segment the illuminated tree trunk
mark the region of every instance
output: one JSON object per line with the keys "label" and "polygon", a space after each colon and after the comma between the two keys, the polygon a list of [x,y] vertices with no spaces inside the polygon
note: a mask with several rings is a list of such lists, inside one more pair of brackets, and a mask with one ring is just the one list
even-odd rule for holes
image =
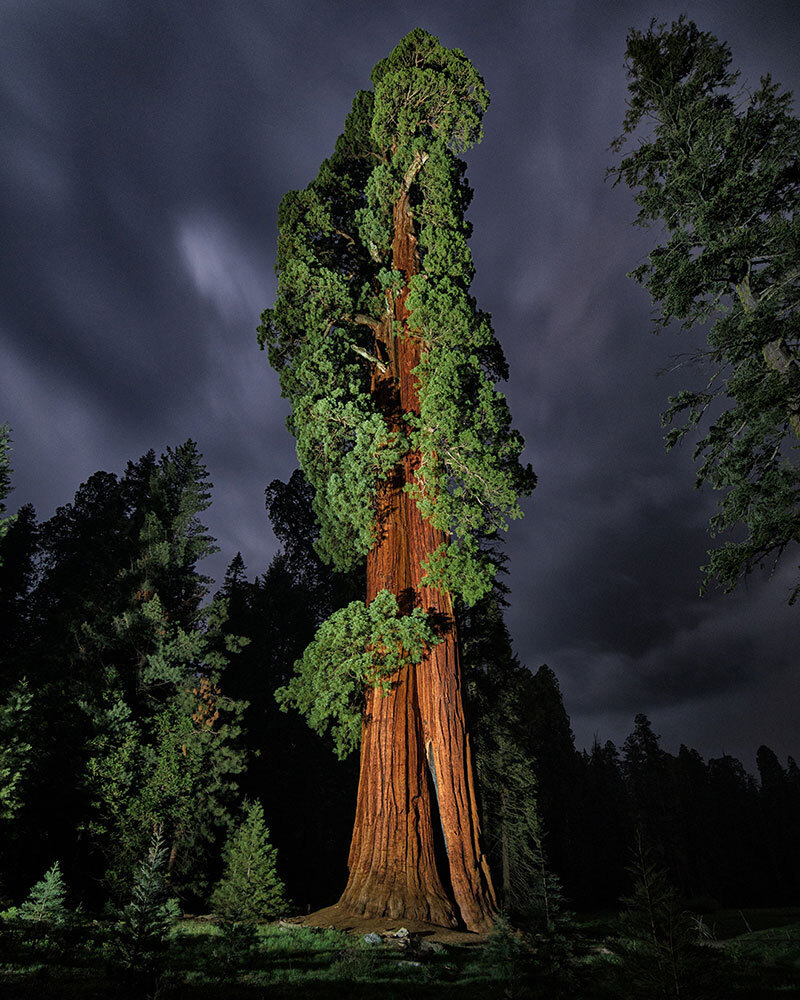
{"label": "illuminated tree trunk", "polygon": [[[469,741],[464,715],[458,637],[449,593],[422,586],[422,561],[447,538],[422,517],[413,498],[402,487],[413,480],[421,458],[412,451],[378,491],[378,537],[367,557],[367,604],[384,588],[394,593],[404,614],[419,606],[432,614],[443,640],[428,650],[419,665],[405,667],[394,677],[391,692],[369,691],[363,723],[359,791],[349,862],[350,876],[339,904],[348,911],[366,915],[421,920],[452,926],[461,923],[471,930],[488,930],[497,907],[488,866],[480,846],[479,823]],[[371,390],[391,429],[403,428],[402,413],[420,411],[417,381],[411,373],[420,360],[420,341],[409,328],[404,289],[395,300],[394,318],[402,324],[403,336],[394,336],[388,319],[376,330],[376,353],[385,363],[385,372],[375,365]],[[404,193],[394,205],[393,266],[409,278],[419,270],[409,197]],[[437,859],[436,840],[440,830],[445,845]]]}

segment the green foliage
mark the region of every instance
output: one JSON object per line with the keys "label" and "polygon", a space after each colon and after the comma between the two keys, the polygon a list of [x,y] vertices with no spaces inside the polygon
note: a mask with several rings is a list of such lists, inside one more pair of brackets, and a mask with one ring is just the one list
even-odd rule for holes
{"label": "green foliage", "polygon": [[21,808],[25,776],[30,767],[32,747],[23,736],[26,730],[26,718],[30,712],[33,697],[27,681],[23,679],[9,692],[4,701],[0,703],[0,821],[11,821]]}
{"label": "green foliage", "polygon": [[239,741],[242,704],[226,697],[209,677],[191,679],[183,672],[181,681],[161,709],[137,720],[123,700],[111,703],[105,712],[93,715],[98,732],[90,744],[93,754],[87,765],[88,786],[93,794],[94,812],[87,828],[108,856],[107,881],[117,895],[126,888],[133,859],[140,856],[154,823],[162,821],[173,851],[176,879],[184,887],[202,893],[206,884],[203,869],[219,834],[228,827],[245,755]]}
{"label": "green foliage", "polygon": [[274,918],[286,908],[285,888],[276,871],[277,852],[271,843],[261,802],[245,803],[245,817],[228,839],[223,855],[225,868],[222,878],[215,889],[211,900],[215,910],[229,922]]}
{"label": "green foliage", "polygon": [[[622,133],[613,146],[618,152],[634,134],[638,144],[610,173],[636,191],[639,225],[662,223],[670,236],[631,275],[649,289],[663,325],[678,319],[685,328],[712,320],[704,360],[712,372],[705,387],[676,394],[664,416],[665,426],[682,414],[686,422],[666,435],[669,448],[711,413],[709,429],[696,445],[694,457],[701,460],[696,484],[708,483],[725,494],[710,525],[712,536],[735,534],[709,553],[704,587],[714,578],[729,592],[752,568],[777,558],[800,540],[800,471],[792,435],[800,437],[800,123],[791,113],[792,97],[766,75],[751,93],[739,89],[728,46],[683,17],[668,27],[652,22],[647,32],[631,31],[626,54],[630,97]],[[640,135],[642,126],[652,121],[650,134]]]}
{"label": "green foliage", "polygon": [[[497,918],[477,965],[490,978],[503,987],[503,996],[509,1000],[573,1000],[581,995],[577,946],[578,934],[571,915],[563,917],[558,924],[552,921],[546,925],[522,931],[514,928],[506,915],[501,913]],[[551,909],[551,916],[555,917],[555,911]]]}
{"label": "green foliage", "polygon": [[528,931],[535,956],[536,996],[567,1000],[579,994],[577,987],[581,979],[578,959],[584,947],[574,914],[567,907],[559,878],[550,868],[540,838],[536,858],[537,869],[536,878],[532,880],[532,891],[528,908]]}
{"label": "green foliage", "polygon": [[295,662],[295,674],[288,684],[276,691],[276,698],[285,711],[291,705],[300,711],[314,730],[322,734],[330,730],[338,757],[343,758],[359,745],[364,692],[367,686],[378,687],[385,693],[389,691],[391,675],[403,666],[420,662],[425,646],[440,642],[426,612],[417,607],[408,615],[400,615],[396,597],[383,589],[367,607],[362,601],[354,601],[333,614],[322,624],[301,658]]}
{"label": "green foliage", "polygon": [[136,860],[145,852],[154,824],[163,824],[163,836],[169,841],[175,886],[201,894],[207,887],[205,864],[230,822],[246,755],[241,743],[241,721],[245,704],[227,696],[220,685],[229,654],[239,652],[246,640],[223,632],[228,611],[223,597],[200,606],[207,580],[196,571],[195,562],[216,549],[198,517],[208,505],[207,473],[192,441],[155,460],[151,454],[129,468],[118,492],[133,501],[126,527],[131,535],[127,564],[115,565],[115,598],[82,624],[78,635],[83,655],[95,672],[80,707],[91,729],[83,779],[92,805],[82,825],[106,860],[105,880],[118,897],[128,891]]}
{"label": "green foliage", "polygon": [[521,932],[514,928],[506,915],[502,912],[496,917],[492,930],[481,952],[477,967],[488,978],[502,986],[504,1000],[520,1000],[531,997],[530,985],[532,958],[529,943]]}
{"label": "green foliage", "polygon": [[542,844],[543,832],[537,805],[536,768],[521,731],[517,700],[520,692],[513,678],[503,677],[507,683],[501,690],[492,692],[489,699],[479,701],[480,718],[476,721],[476,766],[484,818],[484,832],[503,906],[509,914],[517,918],[528,918],[541,876]]}
{"label": "green foliage", "polygon": [[488,108],[489,98],[482,79],[460,49],[444,49],[435,38],[418,27],[410,32],[395,48],[389,57],[382,60],[374,67],[371,76],[375,89],[375,112],[371,129],[371,136],[376,146],[396,153],[412,144],[420,135],[433,136],[458,153],[481,141],[483,112]]}
{"label": "green foliage", "polygon": [[223,981],[236,974],[239,970],[250,965],[258,945],[257,927],[251,923],[240,922],[232,919],[224,919],[220,928],[220,936],[214,950],[215,958],[218,964],[217,979]]}
{"label": "green foliage", "polygon": [[66,904],[67,889],[61,871],[59,862],[55,862],[32,888],[24,902],[18,907],[12,907],[0,913],[0,951],[39,962],[61,958],[69,944],[70,935],[74,931],[75,915],[68,910]]}
{"label": "green foliage", "polygon": [[180,914],[176,900],[168,898],[168,882],[165,873],[167,851],[160,828],[156,826],[145,860],[140,863],[134,876],[131,900],[120,912],[110,941],[112,954],[129,973],[138,973],[152,971],[163,965],[168,944],[169,932]]}
{"label": "green foliage", "polygon": [[[468,293],[473,271],[465,214],[471,195],[457,154],[479,140],[488,97],[481,78],[459,49],[447,50],[430,34],[415,28],[373,71],[374,92],[359,92],[335,150],[307,189],[286,194],[279,209],[278,295],[273,309],[264,312],[258,338],[280,375],[282,391],[291,401],[290,429],[296,436],[299,462],[315,492],[314,509],[320,523],[319,552],[339,570],[351,569],[373,545],[376,490],[410,448],[421,454],[421,466],[409,486],[425,518],[452,536],[447,548],[431,555],[426,565],[429,581],[461,595],[471,604],[490,589],[495,567],[485,559],[476,539],[506,527],[510,518],[519,517],[518,497],[533,489],[533,473],[519,464],[523,441],[511,427],[506,401],[493,385],[508,372],[489,320]],[[406,290],[411,329],[421,342],[421,362],[414,373],[419,383],[420,413],[404,413],[404,431],[389,431],[381,404],[370,393],[370,370],[386,364],[372,334],[393,315],[395,297]],[[411,198],[420,254],[420,271],[404,289],[404,276],[392,268],[393,204],[405,190]]]}
{"label": "green foliage", "polygon": [[44,875],[42,879],[33,886],[27,898],[19,908],[19,916],[24,920],[39,924],[56,926],[64,923],[67,919],[66,896],[67,889],[57,860]]}
{"label": "green foliage", "polygon": [[3,515],[6,508],[4,502],[11,490],[11,473],[9,460],[10,442],[10,432],[8,425],[2,424],[0,428],[0,541],[4,538],[15,518]]}
{"label": "green foliage", "polygon": [[620,916],[621,936],[610,945],[622,960],[620,979],[630,1000],[699,1000],[724,994],[724,971],[712,949],[699,943],[696,923],[680,904],[678,894],[664,870],[658,867],[639,833],[637,832],[630,871],[633,878],[633,891],[631,896],[622,900],[628,907]]}

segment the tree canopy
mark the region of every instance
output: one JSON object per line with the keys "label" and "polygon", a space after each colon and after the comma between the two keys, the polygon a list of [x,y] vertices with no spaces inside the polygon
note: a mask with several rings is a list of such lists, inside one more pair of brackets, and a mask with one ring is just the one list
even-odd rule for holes
{"label": "tree canopy", "polygon": [[[792,97],[765,75],[752,92],[740,86],[728,46],[683,17],[669,27],[652,21],[647,31],[628,34],[626,57],[630,96],[622,132],[611,147],[620,152],[630,140],[636,143],[609,173],[635,190],[639,225],[663,224],[668,236],[631,275],[648,288],[657,308],[657,322],[665,326],[677,319],[684,328],[709,323],[708,348],[701,356],[709,374],[705,384],[671,396],[664,418],[665,427],[680,417],[684,423],[669,430],[665,440],[669,449],[706,417],[710,426],[694,448],[700,463],[697,480],[725,493],[710,526],[712,535],[726,539],[709,553],[704,585],[714,578],[728,591],[754,567],[777,559],[800,540],[800,469],[797,462],[800,415],[800,123],[792,113]],[[800,581],[789,594],[792,602],[800,591]]]}
{"label": "tree canopy", "polygon": [[[293,409],[288,425],[296,437],[299,462],[315,491],[314,508],[320,523],[319,552],[339,570],[349,569],[370,550],[375,538],[375,502],[378,485],[411,449],[422,455],[414,482],[408,484],[423,515],[451,538],[428,562],[429,579],[473,602],[489,590],[495,569],[477,542],[519,516],[518,497],[533,487],[532,472],[518,463],[524,441],[512,428],[506,400],[495,388],[496,379],[507,377],[506,363],[487,316],[468,292],[474,269],[467,241],[471,228],[463,216],[471,197],[458,153],[479,140],[488,97],[482,78],[459,49],[447,50],[426,32],[416,28],[372,72],[373,91],[358,92],[334,152],[306,190],[288,192],[279,207],[278,292],[274,307],[263,314],[259,334]],[[413,336],[422,344],[418,378],[419,412],[403,412],[400,426],[391,428],[369,385],[372,369],[385,369],[389,358],[376,354],[373,332],[402,293],[412,317]],[[411,197],[421,268],[405,288],[403,275],[392,267],[393,205],[403,191]]]}

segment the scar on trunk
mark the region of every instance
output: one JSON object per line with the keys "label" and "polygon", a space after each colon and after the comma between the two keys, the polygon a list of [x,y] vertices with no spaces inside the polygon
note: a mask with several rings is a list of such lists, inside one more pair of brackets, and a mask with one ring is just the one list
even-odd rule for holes
{"label": "scar on trunk", "polygon": [[445,852],[449,857],[449,849],[446,835],[442,819],[440,806],[437,775],[432,745],[432,741],[428,740],[426,744],[426,754],[428,766],[433,785],[437,813]]}

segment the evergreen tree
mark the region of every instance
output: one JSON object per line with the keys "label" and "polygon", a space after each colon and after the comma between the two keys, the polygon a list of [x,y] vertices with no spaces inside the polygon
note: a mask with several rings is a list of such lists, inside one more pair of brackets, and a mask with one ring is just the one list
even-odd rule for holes
{"label": "evergreen tree", "polygon": [[270,830],[281,860],[281,869],[295,896],[305,909],[322,905],[341,889],[346,877],[345,858],[350,835],[358,774],[356,760],[340,761],[331,751],[331,740],[318,738],[298,714],[282,712],[275,701],[274,689],[289,682],[294,665],[327,615],[357,597],[360,582],[326,567],[313,548],[319,531],[311,507],[312,490],[298,470],[286,484],[276,480],[267,489],[267,505],[275,534],[284,545],[265,573],[250,582],[241,558],[232,562],[219,594],[230,610],[224,631],[252,640],[231,658],[224,685],[233,698],[246,698],[245,728],[250,761],[241,786],[247,797],[270,802]]}
{"label": "evergreen tree", "polygon": [[14,521],[13,517],[5,514],[6,508],[5,501],[11,490],[11,474],[9,458],[10,444],[10,431],[7,425],[3,424],[0,428],[0,543],[2,541]]}
{"label": "evergreen tree", "polygon": [[797,803],[793,796],[789,775],[780,763],[774,751],[763,745],[757,751],[756,759],[759,776],[758,806],[762,849],[771,877],[770,881],[774,887],[773,901],[789,903],[797,898],[800,887],[800,865],[797,858],[797,846],[800,830],[798,819]]}
{"label": "evergreen tree", "polygon": [[223,875],[212,896],[212,904],[217,912],[231,921],[270,919],[280,914],[286,907],[285,888],[276,871],[277,853],[271,843],[269,831],[265,823],[263,808],[260,802],[245,803],[245,817],[229,837],[223,855],[225,867]]}
{"label": "evergreen tree", "polygon": [[623,745],[622,764],[635,826],[641,830],[652,850],[657,851],[663,865],[674,870],[675,800],[673,780],[672,758],[659,746],[660,737],[653,732],[651,724],[646,715],[638,713],[634,721],[634,729]]}
{"label": "evergreen tree", "polygon": [[57,925],[63,923],[67,917],[66,902],[66,888],[59,863],[57,860],[47,871],[41,880],[32,887],[28,896],[19,909],[19,914],[22,919],[44,925]]}
{"label": "evergreen tree", "polygon": [[678,887],[686,899],[711,893],[708,878],[710,857],[714,850],[713,837],[709,807],[709,787],[708,769],[703,759],[697,752],[681,744],[678,755],[673,762],[675,799],[673,828],[675,836],[673,847],[673,860]]}
{"label": "evergreen tree", "polygon": [[[30,769],[32,747],[25,737],[27,718],[31,710],[32,694],[27,683],[24,679],[14,687],[0,704],[0,839],[11,834],[6,825],[20,811],[22,804],[22,795],[26,773]],[[0,862],[5,850],[0,845]]]}
{"label": "evergreen tree", "polygon": [[[27,834],[11,845],[15,853],[8,863],[19,879],[58,843],[68,873],[79,873],[88,887],[104,878],[120,893],[127,888],[136,861],[145,851],[154,822],[161,821],[170,840],[168,864],[178,886],[202,893],[207,876],[201,872],[231,820],[245,754],[240,742],[241,704],[227,696],[220,684],[228,653],[242,645],[233,635],[222,636],[226,610],[222,599],[203,605],[209,581],[197,571],[196,562],[216,549],[199,517],[210,501],[207,472],[194,442],[189,441],[157,458],[152,452],[129,464],[123,477],[100,472],[81,485],[74,498],[36,531],[35,545],[21,546],[16,584],[9,586],[2,610],[17,624],[19,640],[2,664],[9,678],[35,677],[26,741],[32,745],[26,800],[16,826]],[[23,525],[22,517],[4,541],[8,545]],[[36,576],[26,570],[35,556]]]}
{"label": "evergreen tree", "polygon": [[628,847],[631,837],[630,805],[622,774],[619,752],[611,740],[601,746],[596,740],[589,754],[584,754],[581,771],[582,783],[582,809],[579,815],[579,827],[576,840],[584,866],[576,866],[580,876],[576,899],[585,904],[612,906],[618,899],[626,880],[625,872],[628,860]]}
{"label": "evergreen tree", "polygon": [[169,932],[180,912],[175,900],[169,898],[169,889],[166,874],[167,850],[160,827],[156,824],[145,859],[139,864],[133,879],[131,898],[120,912],[112,934],[110,950],[126,971],[135,975],[158,973],[165,963]]}
{"label": "evergreen tree", "polygon": [[[506,402],[493,385],[507,370],[487,317],[469,295],[472,267],[464,212],[471,198],[458,154],[479,139],[488,96],[480,77],[460,50],[446,50],[429,34],[416,28],[372,71],[373,91],[358,93],[334,152],[306,190],[287,193],[279,211],[278,294],[274,309],[265,313],[259,333],[293,408],[290,426],[296,437],[300,464],[314,491],[314,510],[320,525],[318,552],[339,570],[349,570],[367,557],[367,607],[385,590],[400,603],[382,598],[383,630],[358,635],[424,634],[407,622],[415,609],[432,616],[440,642],[426,644],[420,669],[405,665],[377,685],[374,671],[361,674],[365,693],[352,704],[355,729],[364,699],[359,797],[350,856],[350,877],[340,905],[351,911],[453,923],[460,917],[469,928],[489,927],[495,904],[488,868],[479,846],[477,811],[461,697],[458,647],[451,593],[472,603],[490,589],[495,567],[480,547],[480,539],[519,515],[518,498],[533,487],[533,474],[518,463],[523,440],[512,430]],[[312,671],[304,669],[283,696],[318,714],[327,695]],[[446,872],[440,874],[434,861],[434,829],[441,825],[448,848]],[[364,613],[353,603],[334,627],[339,641]]]}
{"label": "evergreen tree", "polygon": [[102,696],[83,705],[95,731],[85,772],[93,809],[87,828],[108,861],[106,877],[116,892],[124,890],[137,857],[141,857],[154,824],[160,823],[169,846],[167,865],[177,887],[202,894],[207,887],[206,863],[220,834],[227,830],[245,760],[240,738],[243,704],[227,696],[220,686],[229,653],[239,651],[244,641],[222,631],[228,613],[222,598],[201,606],[209,580],[196,571],[196,562],[217,549],[198,517],[210,502],[207,473],[194,443],[190,441],[155,462],[150,454],[128,469],[120,490],[129,497],[131,531],[138,529],[132,562],[117,573],[123,585],[120,609],[110,621],[107,612],[82,625],[83,646],[102,666]]}
{"label": "evergreen tree", "polygon": [[530,916],[531,904],[540,875],[540,853],[543,835],[539,812],[536,774],[538,769],[531,750],[531,729],[526,710],[531,699],[530,690],[533,682],[530,672],[520,665],[512,650],[510,637],[503,617],[504,587],[496,581],[493,592],[470,607],[459,604],[459,631],[462,642],[468,708],[474,742],[476,774],[481,810],[482,828],[500,905],[508,917],[519,920]]}
{"label": "evergreen tree", "polygon": [[558,681],[553,670],[544,663],[534,674],[520,709],[530,731],[530,751],[535,760],[538,783],[538,801],[543,827],[547,835],[547,853],[554,868],[562,877],[571,896],[581,889],[578,873],[580,866],[580,804],[577,797],[580,785],[580,761],[575,748],[574,737]]}
{"label": "evergreen tree", "polygon": [[620,918],[622,936],[613,943],[613,948],[621,958],[620,978],[625,997],[631,1000],[697,1000],[719,996],[724,987],[719,959],[712,950],[698,943],[697,932],[688,914],[681,908],[677,891],[671,883],[665,870],[654,861],[641,833],[637,832],[630,871],[633,879],[633,894],[622,901],[627,905]]}
{"label": "evergreen tree", "polygon": [[[747,536],[726,542],[709,553],[705,584],[714,578],[728,591],[757,565],[776,560],[800,540],[800,469],[791,435],[800,436],[800,131],[800,121],[791,114],[791,95],[765,76],[753,92],[739,89],[728,46],[683,17],[668,27],[652,22],[648,31],[629,33],[626,55],[630,97],[621,135],[613,145],[618,151],[636,133],[636,146],[610,173],[636,191],[639,225],[662,224],[670,236],[631,275],[649,289],[664,326],[678,319],[685,328],[712,320],[703,359],[711,371],[706,385],[673,396],[663,422],[685,414],[685,423],[666,434],[669,449],[710,412],[711,426],[695,448],[695,458],[702,458],[696,484],[708,483],[725,493],[711,525],[712,535],[725,535],[743,525]],[[649,136],[639,129],[652,122]]]}
{"label": "evergreen tree", "polygon": [[708,761],[708,777],[709,833],[712,839],[708,856],[709,883],[711,891],[723,906],[739,906],[745,903],[766,905],[773,897],[775,886],[770,876],[769,866],[764,856],[764,847],[758,814],[758,792],[754,780],[744,769],[740,761],[728,755]]}
{"label": "evergreen tree", "polygon": [[66,944],[66,934],[69,928],[71,915],[66,906],[67,889],[61,870],[60,864],[57,860],[33,887],[17,912],[18,919],[11,921],[23,941],[29,942],[37,952],[48,954],[62,952]]}
{"label": "evergreen tree", "polygon": [[19,509],[0,544],[0,633],[3,637],[3,642],[0,646],[0,683],[5,690],[19,680],[25,671],[23,664],[23,652],[34,640],[28,599],[35,580],[35,569],[34,562],[38,546],[38,529],[34,508],[27,503]]}

